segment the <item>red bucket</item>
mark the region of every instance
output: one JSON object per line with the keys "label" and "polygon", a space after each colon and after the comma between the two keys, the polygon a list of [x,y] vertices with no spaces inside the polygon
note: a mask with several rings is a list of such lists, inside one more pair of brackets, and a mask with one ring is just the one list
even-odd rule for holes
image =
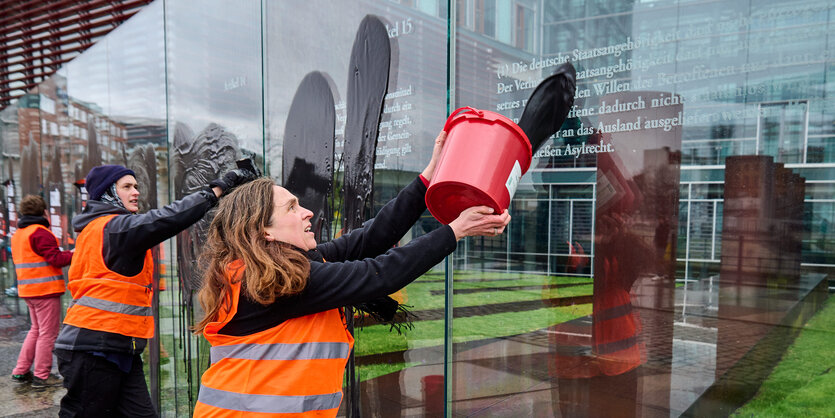
{"label": "red bucket", "polygon": [[453,111],[443,128],[447,133],[446,143],[425,196],[425,200],[430,213],[444,225],[456,219],[462,211],[470,207],[482,205],[492,207],[498,214],[508,208],[521,177],[529,168],[532,156],[532,148],[526,135],[519,126],[503,115],[489,111],[465,107]]}

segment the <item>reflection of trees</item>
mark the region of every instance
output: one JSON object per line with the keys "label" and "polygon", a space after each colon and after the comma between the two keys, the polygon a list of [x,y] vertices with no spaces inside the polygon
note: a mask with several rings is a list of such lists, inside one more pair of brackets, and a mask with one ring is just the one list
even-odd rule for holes
{"label": "reflection of trees", "polygon": [[85,176],[92,168],[102,164],[101,153],[97,139],[97,134],[93,120],[88,118],[87,129],[87,141],[88,139],[87,153],[82,170]]}
{"label": "reflection of trees", "polygon": [[40,190],[41,178],[40,160],[38,144],[31,140],[23,149],[21,153],[21,192],[23,197],[29,194],[39,194]]}
{"label": "reflection of trees", "polygon": [[642,171],[633,178],[644,199],[638,215],[641,223],[649,225],[650,229],[642,232],[647,243],[653,242],[658,256],[664,256],[668,246],[672,245],[671,254],[675,255],[675,245],[670,236],[678,218],[678,206],[679,171],[681,156],[681,151],[672,152],[667,146],[659,149],[644,151],[644,166]]}
{"label": "reflection of trees", "polygon": [[[48,153],[53,155],[50,165],[48,169],[47,178],[48,184],[63,185],[62,171],[60,162],[61,158],[60,151],[57,147],[53,147],[52,152]],[[62,192],[64,187],[61,187]]]}
{"label": "reflection of trees", "polygon": [[[677,210],[677,201],[678,194],[670,192],[679,187],[678,176],[681,152],[671,153],[668,147],[658,150],[652,150],[645,153],[645,158],[649,160],[650,153],[657,157],[670,162],[657,160],[656,164],[646,164],[643,171],[635,177],[635,181],[645,198],[641,211],[650,219],[657,219],[662,216],[667,217]],[[672,205],[674,201],[676,205]]]}
{"label": "reflection of trees", "polygon": [[[65,212],[63,204],[65,195],[64,184],[60,160],[61,160],[60,149],[57,147],[51,147],[47,154],[52,155],[51,161],[47,170],[46,193],[45,199],[48,205],[48,209],[52,214],[52,208],[56,208],[57,214],[61,220],[60,225],[53,224],[53,231],[56,231],[56,227],[60,228],[60,236],[58,237],[65,245],[68,234],[66,222]],[[58,196],[57,201],[52,200],[52,191],[58,191]],[[51,224],[54,219],[50,219]]]}
{"label": "reflection of trees", "polygon": [[[188,126],[177,122],[174,137],[174,174],[175,199],[179,199],[201,189],[227,169],[234,168],[234,163],[240,153],[238,140],[234,135],[215,123],[211,123],[196,136]],[[182,300],[188,307],[192,306],[191,294],[199,288],[201,270],[198,263],[198,257],[206,240],[211,213],[186,230],[179,234],[177,241],[179,274],[183,288]]]}

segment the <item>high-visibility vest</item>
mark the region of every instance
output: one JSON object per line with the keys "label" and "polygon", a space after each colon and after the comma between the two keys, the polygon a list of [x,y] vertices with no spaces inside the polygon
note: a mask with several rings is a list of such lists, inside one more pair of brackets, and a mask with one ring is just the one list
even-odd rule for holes
{"label": "high-visibility vest", "polygon": [[[610,376],[622,374],[636,368],[646,362],[646,351],[641,336],[642,329],[638,313],[633,308],[629,291],[618,285],[609,284],[595,289],[592,336],[592,350],[602,374]],[[595,280],[611,283],[617,282],[623,273],[617,258],[606,258],[603,263],[604,267],[602,277],[595,277]]]}
{"label": "high-visibility vest", "polygon": [[[62,270],[49,264],[45,258],[35,253],[31,246],[30,239],[33,233],[41,229],[49,232],[48,228],[38,224],[34,224],[18,230],[14,233],[11,239],[12,256],[18,280],[18,296],[23,297],[36,297],[64,293],[65,285]],[[56,237],[56,247],[59,243]]]}
{"label": "high-visibility vest", "polygon": [[241,288],[240,278],[244,269],[243,262],[237,261],[228,265],[226,274],[231,283],[232,290],[220,312],[218,320],[207,325],[203,334],[211,345],[211,365],[203,375],[194,417],[259,417],[280,415],[284,417],[336,416],[342,397],[342,386],[345,367],[355,340],[347,330],[340,308],[288,320],[272,328],[246,336],[231,336],[218,333],[236,315]]}
{"label": "high-visibility vest", "polygon": [[152,314],[152,292],[153,260],[150,249],[146,252],[143,268],[136,276],[124,276],[106,268],[103,256],[103,245],[104,227],[115,215],[101,216],[89,223],[78,236],[72,263],[68,274],[69,282],[68,286],[72,296],[72,301],[63,323],[82,328],[119,334],[127,336],[148,339],[154,336],[154,322]]}
{"label": "high-visibility vest", "polygon": [[619,281],[623,272],[616,258],[603,259],[603,269],[595,274],[595,292],[593,296],[593,312],[590,318],[586,317],[549,327],[550,341],[555,352],[549,367],[552,376],[569,379],[588,378],[598,376],[614,376],[626,373],[646,363],[646,349],[641,335],[642,329],[638,313],[632,306],[630,294]]}

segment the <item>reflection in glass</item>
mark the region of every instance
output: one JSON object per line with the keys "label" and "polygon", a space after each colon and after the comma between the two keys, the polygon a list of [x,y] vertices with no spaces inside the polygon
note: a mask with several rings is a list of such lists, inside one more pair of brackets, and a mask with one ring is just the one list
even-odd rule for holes
{"label": "reflection in glass", "polygon": [[777,161],[785,163],[794,163],[803,162],[804,158],[803,151],[806,147],[804,140],[806,133],[807,112],[808,104],[804,102],[784,102],[780,103],[769,103],[760,105],[760,132],[758,153],[775,156]]}
{"label": "reflection in glass", "polygon": [[[48,199],[53,227],[63,246],[73,247],[72,217],[84,206],[84,190],[78,182],[94,164],[117,163],[132,166],[143,185],[141,209],[156,207],[203,185],[240,155],[254,155],[272,177],[280,177],[292,96],[306,74],[317,71],[330,77],[333,97],[333,132],[333,195],[327,213],[339,220],[347,117],[350,105],[347,84],[352,43],[362,17],[372,13],[383,20],[393,48],[388,93],[384,96],[374,163],[373,213],[421,170],[448,110],[467,105],[519,118],[533,87],[567,60],[578,69],[576,102],[561,130],[540,147],[511,204],[512,224],[501,238],[461,240],[446,272],[439,268],[393,296],[417,313],[416,329],[396,336],[383,324],[368,324],[357,332],[357,362],[363,415],[441,415],[447,406],[454,415],[543,416],[604,414],[606,405],[633,416],[725,415],[747,400],[801,326],[821,305],[835,260],[835,128],[833,112],[831,2],[632,2],[459,0],[453,5],[435,0],[364,0],[343,4],[316,0],[307,2],[154,2],[0,114],[0,201],[0,236],[15,231],[15,201],[25,193],[41,193]],[[160,340],[147,353],[149,380],[164,417],[189,414],[206,348],[189,332],[191,291],[196,282],[201,236],[199,228],[158,249]],[[639,93],[648,111],[676,108],[652,91],[680,98],[681,112],[662,116],[600,106],[636,102]],[[428,213],[404,242],[439,225]],[[611,199],[628,191],[641,197],[615,211]],[[681,144],[665,151],[662,138],[680,134]],[[641,115],[641,127],[618,133],[617,123],[632,123]],[[0,269],[0,286],[13,286],[14,276]],[[445,46],[451,36],[456,41],[451,63]],[[623,166],[628,173],[622,182],[611,168]],[[450,312],[451,332],[445,337],[444,314]],[[7,297],[2,302],[14,310],[21,300]],[[680,149],[681,181],[673,174]],[[614,149],[587,151],[603,142]],[[445,359],[452,362],[452,372],[445,376]],[[334,224],[329,235],[338,234],[343,225]]]}

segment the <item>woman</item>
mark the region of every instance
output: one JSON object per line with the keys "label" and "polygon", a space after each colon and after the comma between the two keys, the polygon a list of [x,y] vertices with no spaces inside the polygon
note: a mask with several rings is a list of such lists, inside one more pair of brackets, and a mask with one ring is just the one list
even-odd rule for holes
{"label": "woman", "polygon": [[152,248],[198,221],[217,203],[218,199],[235,187],[258,177],[257,171],[238,168],[209,183],[202,189],[168,205],[139,214],[140,187],[133,171],[121,165],[101,165],[90,170],[85,179],[88,200],[82,213],[73,218],[73,225],[78,234],[74,253],[68,275],[68,286],[72,299],[54,347],[59,367],[67,391],[61,401],[60,417],[108,417],[113,416],[158,417],[147,388],[141,354],[155,331],[152,308],[154,263],[152,256]]}
{"label": "woman", "polygon": [[443,131],[436,140],[432,158],[420,177],[407,186],[370,221],[363,226],[333,241],[317,245],[311,229],[312,212],[299,206],[297,198],[268,179],[259,179],[242,186],[222,201],[210,227],[206,256],[209,264],[198,297],[206,315],[195,327],[211,344],[211,367],[204,373],[194,416],[244,416],[251,414],[290,414],[335,416],[341,401],[344,368],[354,341],[346,328],[342,306],[361,303],[390,294],[416,279],[453,252],[460,237],[477,235],[495,236],[503,232],[510,219],[509,213],[495,214],[487,207],[475,207],[466,210],[454,221],[399,247],[392,248],[426,210],[424,195],[446,136]]}
{"label": "woman", "polygon": [[19,213],[23,216],[18,220],[17,229],[11,237],[12,256],[18,281],[18,294],[25,302],[28,307],[31,320],[31,327],[28,331],[11,377],[14,382],[19,383],[30,381],[33,388],[41,388],[60,385],[63,380],[50,372],[52,368],[52,350],[60,328],[61,297],[65,291],[64,277],[61,268],[71,263],[73,251],[62,251],[57,237],[51,232],[46,203],[42,196],[28,195],[21,200]]}

